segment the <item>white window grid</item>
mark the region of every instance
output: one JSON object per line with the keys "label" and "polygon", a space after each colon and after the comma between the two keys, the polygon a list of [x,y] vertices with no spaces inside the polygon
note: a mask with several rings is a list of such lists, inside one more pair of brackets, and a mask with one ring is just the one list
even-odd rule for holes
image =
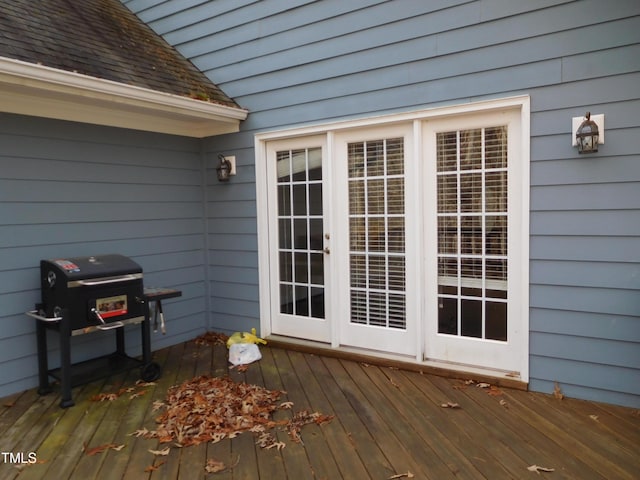
{"label": "white window grid", "polygon": [[[462,336],[462,312],[461,305],[463,300],[482,301],[482,338],[486,338],[486,302],[507,303],[506,293],[508,289],[507,252],[507,237],[503,238],[504,246],[504,255],[490,255],[485,253],[487,233],[486,228],[486,217],[503,217],[507,229],[508,204],[504,211],[486,211],[486,180],[487,174],[496,173],[503,173],[506,180],[508,173],[507,161],[502,167],[494,167],[486,168],[485,135],[487,128],[481,128],[481,168],[461,169],[461,130],[456,131],[456,165],[455,170],[437,171],[437,178],[455,175],[456,183],[456,207],[454,212],[441,212],[441,198],[438,194],[437,219],[449,218],[454,220],[456,225],[456,253],[441,253],[439,243],[437,256],[439,265],[441,259],[450,259],[456,261],[456,275],[438,275],[438,286],[446,286],[457,287],[458,294],[438,293],[438,297],[457,300],[457,328],[458,336]],[[462,199],[461,176],[474,174],[481,175],[481,186],[480,211],[471,211],[461,212]],[[462,253],[462,217],[480,218],[482,254]],[[504,262],[506,280],[487,279],[487,260],[496,260]],[[475,259],[481,261],[481,273],[480,278],[466,277],[462,275],[462,259]],[[481,289],[481,295],[477,296],[462,294],[464,288]],[[503,291],[505,298],[487,296],[487,291]],[[507,191],[506,183],[503,188]],[[506,141],[503,149],[506,150]]]}
{"label": "white window grid", "polygon": [[[320,152],[320,148],[307,148],[293,150],[278,151],[276,156],[277,160],[277,187],[288,186],[288,196],[289,214],[283,214],[278,210],[278,226],[281,220],[289,220],[288,232],[291,248],[283,248],[278,238],[278,254],[279,263],[283,253],[288,256],[291,267],[291,281],[283,280],[281,276],[281,268],[278,269],[280,286],[286,286],[291,287],[292,296],[291,300],[295,306],[300,299],[297,292],[303,289],[306,293],[307,303],[307,313],[294,310],[293,314],[303,316],[313,317],[311,300],[313,289],[324,289],[324,274],[322,283],[312,281],[311,254],[323,255],[322,244],[317,248],[311,248],[311,224],[312,220],[323,221],[323,213],[311,214],[310,195],[310,185],[317,185],[322,186],[322,178],[312,180],[307,177],[310,169],[310,151]],[[305,214],[296,214],[294,210],[294,190],[296,186],[304,188],[305,196]],[[296,220],[305,222],[305,233],[306,243],[304,247],[296,246],[295,230]],[[303,256],[306,267],[306,278],[301,282],[296,274],[296,258]],[[288,178],[284,176],[287,172],[285,168],[280,168],[281,160],[288,158]],[[304,179],[294,179],[294,174],[306,171]],[[304,153],[304,161],[300,162],[300,152]]]}
{"label": "white window grid", "polygon": [[[406,292],[404,183],[405,179],[404,165],[399,173],[389,173],[388,157],[390,145],[393,142],[400,146],[401,163],[404,163],[403,146],[403,138],[359,142],[349,145],[362,145],[362,171],[356,173],[349,167],[349,190],[350,194],[349,207],[350,234],[351,322],[394,329],[406,329]],[[383,167],[377,166],[378,172],[370,172],[367,155],[368,145],[382,142]],[[372,238],[373,224],[382,225],[382,234],[376,236],[376,241]],[[381,200],[375,213],[370,212],[370,206],[374,198]],[[392,239],[390,234],[392,229],[400,230],[397,238]],[[358,248],[354,248],[354,233],[359,233]],[[359,183],[358,198],[351,194]],[[391,207],[390,196],[393,192],[395,204]],[[369,190],[372,184],[378,185],[374,192]],[[359,224],[358,232],[353,231],[355,223]],[[358,263],[360,267],[353,268]]]}

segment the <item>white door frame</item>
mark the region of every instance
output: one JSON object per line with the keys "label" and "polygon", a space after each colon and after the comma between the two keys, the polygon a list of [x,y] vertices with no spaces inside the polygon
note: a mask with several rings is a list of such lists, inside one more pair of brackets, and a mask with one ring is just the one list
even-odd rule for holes
{"label": "white door frame", "polygon": [[[343,121],[260,133],[255,136],[257,225],[258,239],[258,261],[260,316],[260,329],[263,336],[271,335],[271,301],[269,235],[269,194],[267,182],[266,153],[266,143],[273,140],[325,134],[327,141],[327,152],[332,151],[336,134],[348,129],[389,125],[400,123],[413,123],[414,141],[413,154],[415,158],[423,154],[422,133],[424,123],[443,119],[447,117],[483,112],[489,113],[510,110],[518,111],[520,122],[520,135],[519,156],[522,168],[520,174],[521,195],[519,225],[511,226],[519,230],[521,258],[518,273],[522,279],[519,295],[520,303],[516,312],[520,317],[521,340],[518,374],[520,380],[528,383],[529,375],[529,201],[530,176],[529,172],[530,152],[530,100],[528,96],[518,96],[494,100],[490,100],[356,120]],[[418,323],[416,342],[418,353],[413,361],[423,364],[455,369],[467,369],[453,364],[440,364],[423,358],[424,340],[423,325],[427,320],[423,319]],[[417,262],[418,266],[407,281],[415,281],[419,290],[429,289],[424,262]],[[416,221],[421,244],[423,240],[424,225],[433,220],[428,217],[436,212],[421,211],[419,205],[418,212],[422,214]],[[331,348],[340,348],[340,331],[336,328],[332,328]],[[326,318],[336,318],[341,313],[334,300]],[[335,270],[327,280],[337,288],[345,288],[335,277]],[[420,192],[421,172],[412,179],[415,188]],[[425,302],[418,301],[418,310],[426,316]],[[327,175],[333,175],[331,161],[328,161]],[[416,198],[420,206],[424,201],[417,193]],[[331,232],[335,231],[335,225],[331,225]]]}
{"label": "white door frame", "polygon": [[[524,262],[521,254],[523,241],[521,223],[523,223],[522,192],[521,180],[523,168],[529,169],[520,160],[521,117],[516,109],[505,109],[500,111],[461,115],[425,122],[423,139],[424,149],[423,155],[425,195],[425,210],[426,218],[424,236],[425,268],[426,272],[437,272],[438,237],[436,215],[437,208],[436,167],[436,134],[440,132],[473,129],[506,125],[508,133],[507,192],[508,201],[507,228],[507,341],[502,341],[442,334],[438,332],[438,313],[437,274],[425,275],[424,317],[425,321],[425,358],[438,361],[520,373],[522,343],[529,339],[521,330],[520,323],[521,317],[519,309],[523,286],[528,284],[528,280],[522,278],[521,267]],[[480,286],[483,282],[478,278]]]}
{"label": "white door frame", "polygon": [[[272,327],[275,331],[289,336],[316,341],[329,342],[332,337],[332,323],[327,319],[326,310],[324,318],[316,318],[309,315],[301,316],[280,313],[280,303],[274,300],[280,297],[280,270],[277,266],[279,262],[278,227],[271,223],[269,230],[270,260],[270,280],[272,300],[270,317],[272,321]],[[330,209],[331,203],[330,188],[331,182],[327,167],[328,161],[326,137],[322,135],[276,140],[268,142],[266,152],[267,157],[266,176],[269,193],[277,190],[276,156],[278,151],[299,150],[314,148],[320,148],[322,153],[322,177],[320,185],[322,186],[322,209],[323,231],[322,247],[328,252],[331,246],[329,240],[330,235],[329,222],[332,217]],[[326,288],[331,276],[330,258],[326,252],[323,256],[324,292],[324,299],[326,306],[331,305],[331,288]],[[275,211],[275,223],[278,223],[278,203],[277,196],[270,194],[268,198],[268,207],[273,217]]]}
{"label": "white door frame", "polygon": [[[353,142],[373,141],[383,139],[404,138],[404,218],[405,248],[404,252],[405,264],[405,313],[406,329],[398,329],[362,325],[351,322],[349,269],[344,267],[335,273],[339,280],[338,291],[334,295],[339,313],[336,318],[337,344],[414,357],[418,356],[419,344],[416,340],[419,334],[419,310],[418,293],[409,279],[416,277],[417,262],[410,260],[419,255],[419,246],[417,242],[419,231],[418,225],[413,219],[419,217],[419,212],[414,210],[419,206],[413,200],[415,194],[412,180],[417,175],[414,157],[414,133],[411,123],[344,130],[333,134],[333,187],[334,197],[343,214],[334,217],[335,231],[333,237],[336,266],[350,266],[349,223],[348,207],[350,203],[348,187],[347,144]],[[339,239],[335,232],[341,233]]]}

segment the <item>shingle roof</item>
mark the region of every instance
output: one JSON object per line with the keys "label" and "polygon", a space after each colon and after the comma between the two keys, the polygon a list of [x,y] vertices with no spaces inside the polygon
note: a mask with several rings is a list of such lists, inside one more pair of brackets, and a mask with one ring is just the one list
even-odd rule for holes
{"label": "shingle roof", "polygon": [[239,106],[191,63],[140,20],[118,0],[2,0],[0,11],[0,56],[73,72],[130,85],[178,95],[201,99],[233,107]]}

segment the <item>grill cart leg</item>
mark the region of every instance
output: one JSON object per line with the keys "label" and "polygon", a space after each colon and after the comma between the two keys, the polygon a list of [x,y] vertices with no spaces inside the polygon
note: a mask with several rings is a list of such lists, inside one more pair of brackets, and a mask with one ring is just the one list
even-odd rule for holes
{"label": "grill cart leg", "polygon": [[66,320],[68,313],[66,310],[62,313],[63,319],[60,323],[60,328],[59,332],[60,338],[60,356],[61,364],[60,368],[61,384],[61,397],[60,407],[65,408],[73,406],[74,404],[71,393],[71,322]]}
{"label": "grill cart leg", "polygon": [[142,349],[143,364],[148,364],[151,360],[151,351],[150,328],[150,315],[148,305],[145,308],[145,316],[143,322],[141,323]]}
{"label": "grill cart leg", "polygon": [[116,331],[116,350],[117,354],[121,356],[125,356],[126,354],[125,345],[124,328],[117,328]]}
{"label": "grill cart leg", "polygon": [[141,377],[144,382],[152,382],[158,379],[161,375],[162,368],[158,363],[152,362],[150,333],[151,333],[150,322],[149,302],[147,300],[145,310],[145,318],[141,325],[142,347],[142,358],[143,366],[141,370]]}
{"label": "grill cart leg", "polygon": [[43,322],[39,321],[36,321],[37,348],[38,366],[39,382],[38,395],[44,395],[50,393],[52,389],[49,382],[48,367],[47,336],[46,328]]}

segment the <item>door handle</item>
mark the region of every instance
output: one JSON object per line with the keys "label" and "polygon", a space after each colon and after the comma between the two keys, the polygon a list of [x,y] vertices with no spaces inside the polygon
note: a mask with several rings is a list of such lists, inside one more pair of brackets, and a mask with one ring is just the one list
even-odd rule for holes
{"label": "door handle", "polygon": [[330,254],[330,249],[327,247],[326,246],[323,250],[324,253],[326,254]]}

